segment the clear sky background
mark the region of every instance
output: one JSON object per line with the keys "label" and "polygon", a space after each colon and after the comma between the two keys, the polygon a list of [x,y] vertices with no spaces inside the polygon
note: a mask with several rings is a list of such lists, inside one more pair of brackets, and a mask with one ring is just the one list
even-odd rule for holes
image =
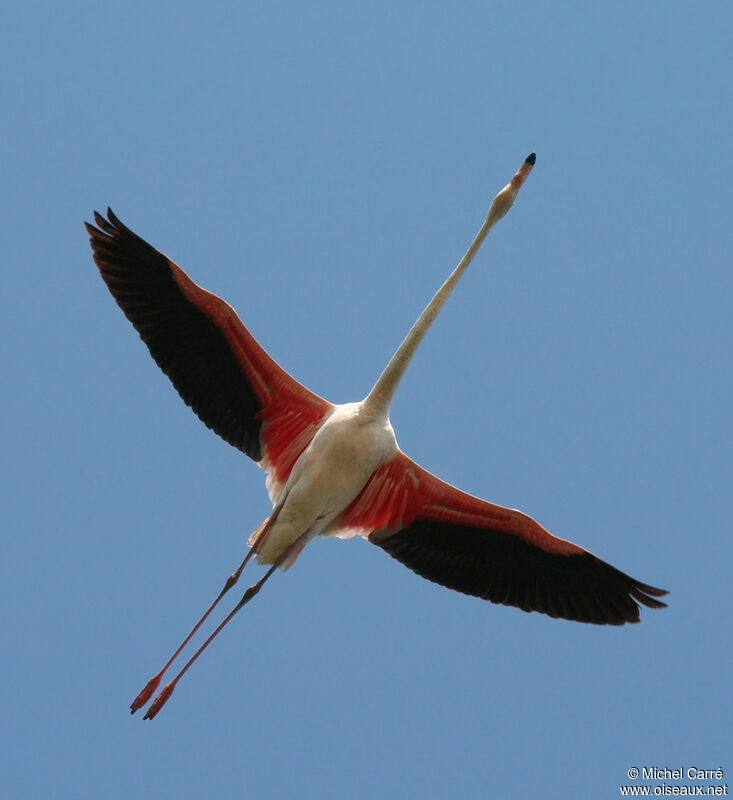
{"label": "clear sky background", "polygon": [[[43,2],[6,7],[0,27],[2,299],[2,647],[2,795],[26,798],[271,797],[275,798],[618,797],[630,766],[723,768],[731,785],[731,437],[733,281],[731,270],[731,3],[441,3]],[[496,228],[425,341],[396,396],[391,415],[401,447],[425,467],[469,492],[528,512],[556,534],[578,542],[630,574],[671,591],[668,610],[644,611],[642,624],[615,629],[560,621],[472,599],[423,581],[365,541],[316,541],[289,573],[277,575],[190,672],[154,723],[128,714],[128,704],[202,612],[243,555],[247,536],[270,511],[261,471],[204,427],[182,403],[106,290],[92,262],[83,221],[109,204],[127,224],[181,264],[197,282],[226,298],[270,353],[299,380],[335,403],[363,397],[432,293],[463,254],[495,194],[533,149],[538,163],[511,213]]]}

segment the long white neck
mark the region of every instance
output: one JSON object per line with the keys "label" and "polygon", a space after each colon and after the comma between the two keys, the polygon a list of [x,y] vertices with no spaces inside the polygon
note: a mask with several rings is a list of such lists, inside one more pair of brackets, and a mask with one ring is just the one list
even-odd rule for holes
{"label": "long white neck", "polygon": [[411,359],[430,326],[452,292],[494,224],[502,218],[513,204],[518,192],[535,163],[535,154],[531,153],[509,183],[495,197],[485,220],[467,251],[459,263],[428,304],[401,344],[364,401],[364,406],[374,413],[386,417],[394,393]]}

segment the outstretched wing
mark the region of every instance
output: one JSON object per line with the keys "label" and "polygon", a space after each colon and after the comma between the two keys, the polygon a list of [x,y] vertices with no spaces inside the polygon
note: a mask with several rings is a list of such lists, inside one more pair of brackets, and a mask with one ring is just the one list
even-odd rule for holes
{"label": "outstretched wing", "polygon": [[599,624],[620,624],[639,621],[639,603],[654,609],[666,606],[656,598],[667,592],[639,582],[574,543],[555,537],[527,515],[478,499],[445,483],[399,452],[381,467],[339,520],[340,527],[356,530],[418,574],[444,586],[497,603],[515,606],[527,611],[539,611],[555,617]]}
{"label": "outstretched wing", "polygon": [[94,259],[104,280],[118,304],[139,333],[156,362],[170,379],[183,399],[209,428],[268,469],[276,484],[284,483],[295,461],[333,406],[308,390],[281,368],[256,341],[229,305],[223,300],[198,286],[173,262],[131,231],[108,208],[107,219],[95,212],[96,227],[87,223]]}

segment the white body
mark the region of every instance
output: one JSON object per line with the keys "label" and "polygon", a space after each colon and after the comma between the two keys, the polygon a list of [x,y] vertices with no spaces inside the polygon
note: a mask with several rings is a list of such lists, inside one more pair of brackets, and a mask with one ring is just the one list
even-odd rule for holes
{"label": "white body", "polygon": [[288,554],[280,566],[285,570],[293,563],[305,545],[314,537],[328,531],[329,527],[359,494],[375,471],[397,451],[397,443],[390,420],[363,402],[336,405],[297,460],[279,497],[275,498],[273,514],[250,538],[250,545],[257,544],[256,555],[259,563],[272,564]]}

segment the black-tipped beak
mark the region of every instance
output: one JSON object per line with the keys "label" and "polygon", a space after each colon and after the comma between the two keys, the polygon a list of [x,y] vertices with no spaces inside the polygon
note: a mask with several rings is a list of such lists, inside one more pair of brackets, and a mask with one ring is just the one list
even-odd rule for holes
{"label": "black-tipped beak", "polygon": [[530,165],[534,165],[536,161],[536,153],[532,152],[525,160],[525,164],[526,163]]}

